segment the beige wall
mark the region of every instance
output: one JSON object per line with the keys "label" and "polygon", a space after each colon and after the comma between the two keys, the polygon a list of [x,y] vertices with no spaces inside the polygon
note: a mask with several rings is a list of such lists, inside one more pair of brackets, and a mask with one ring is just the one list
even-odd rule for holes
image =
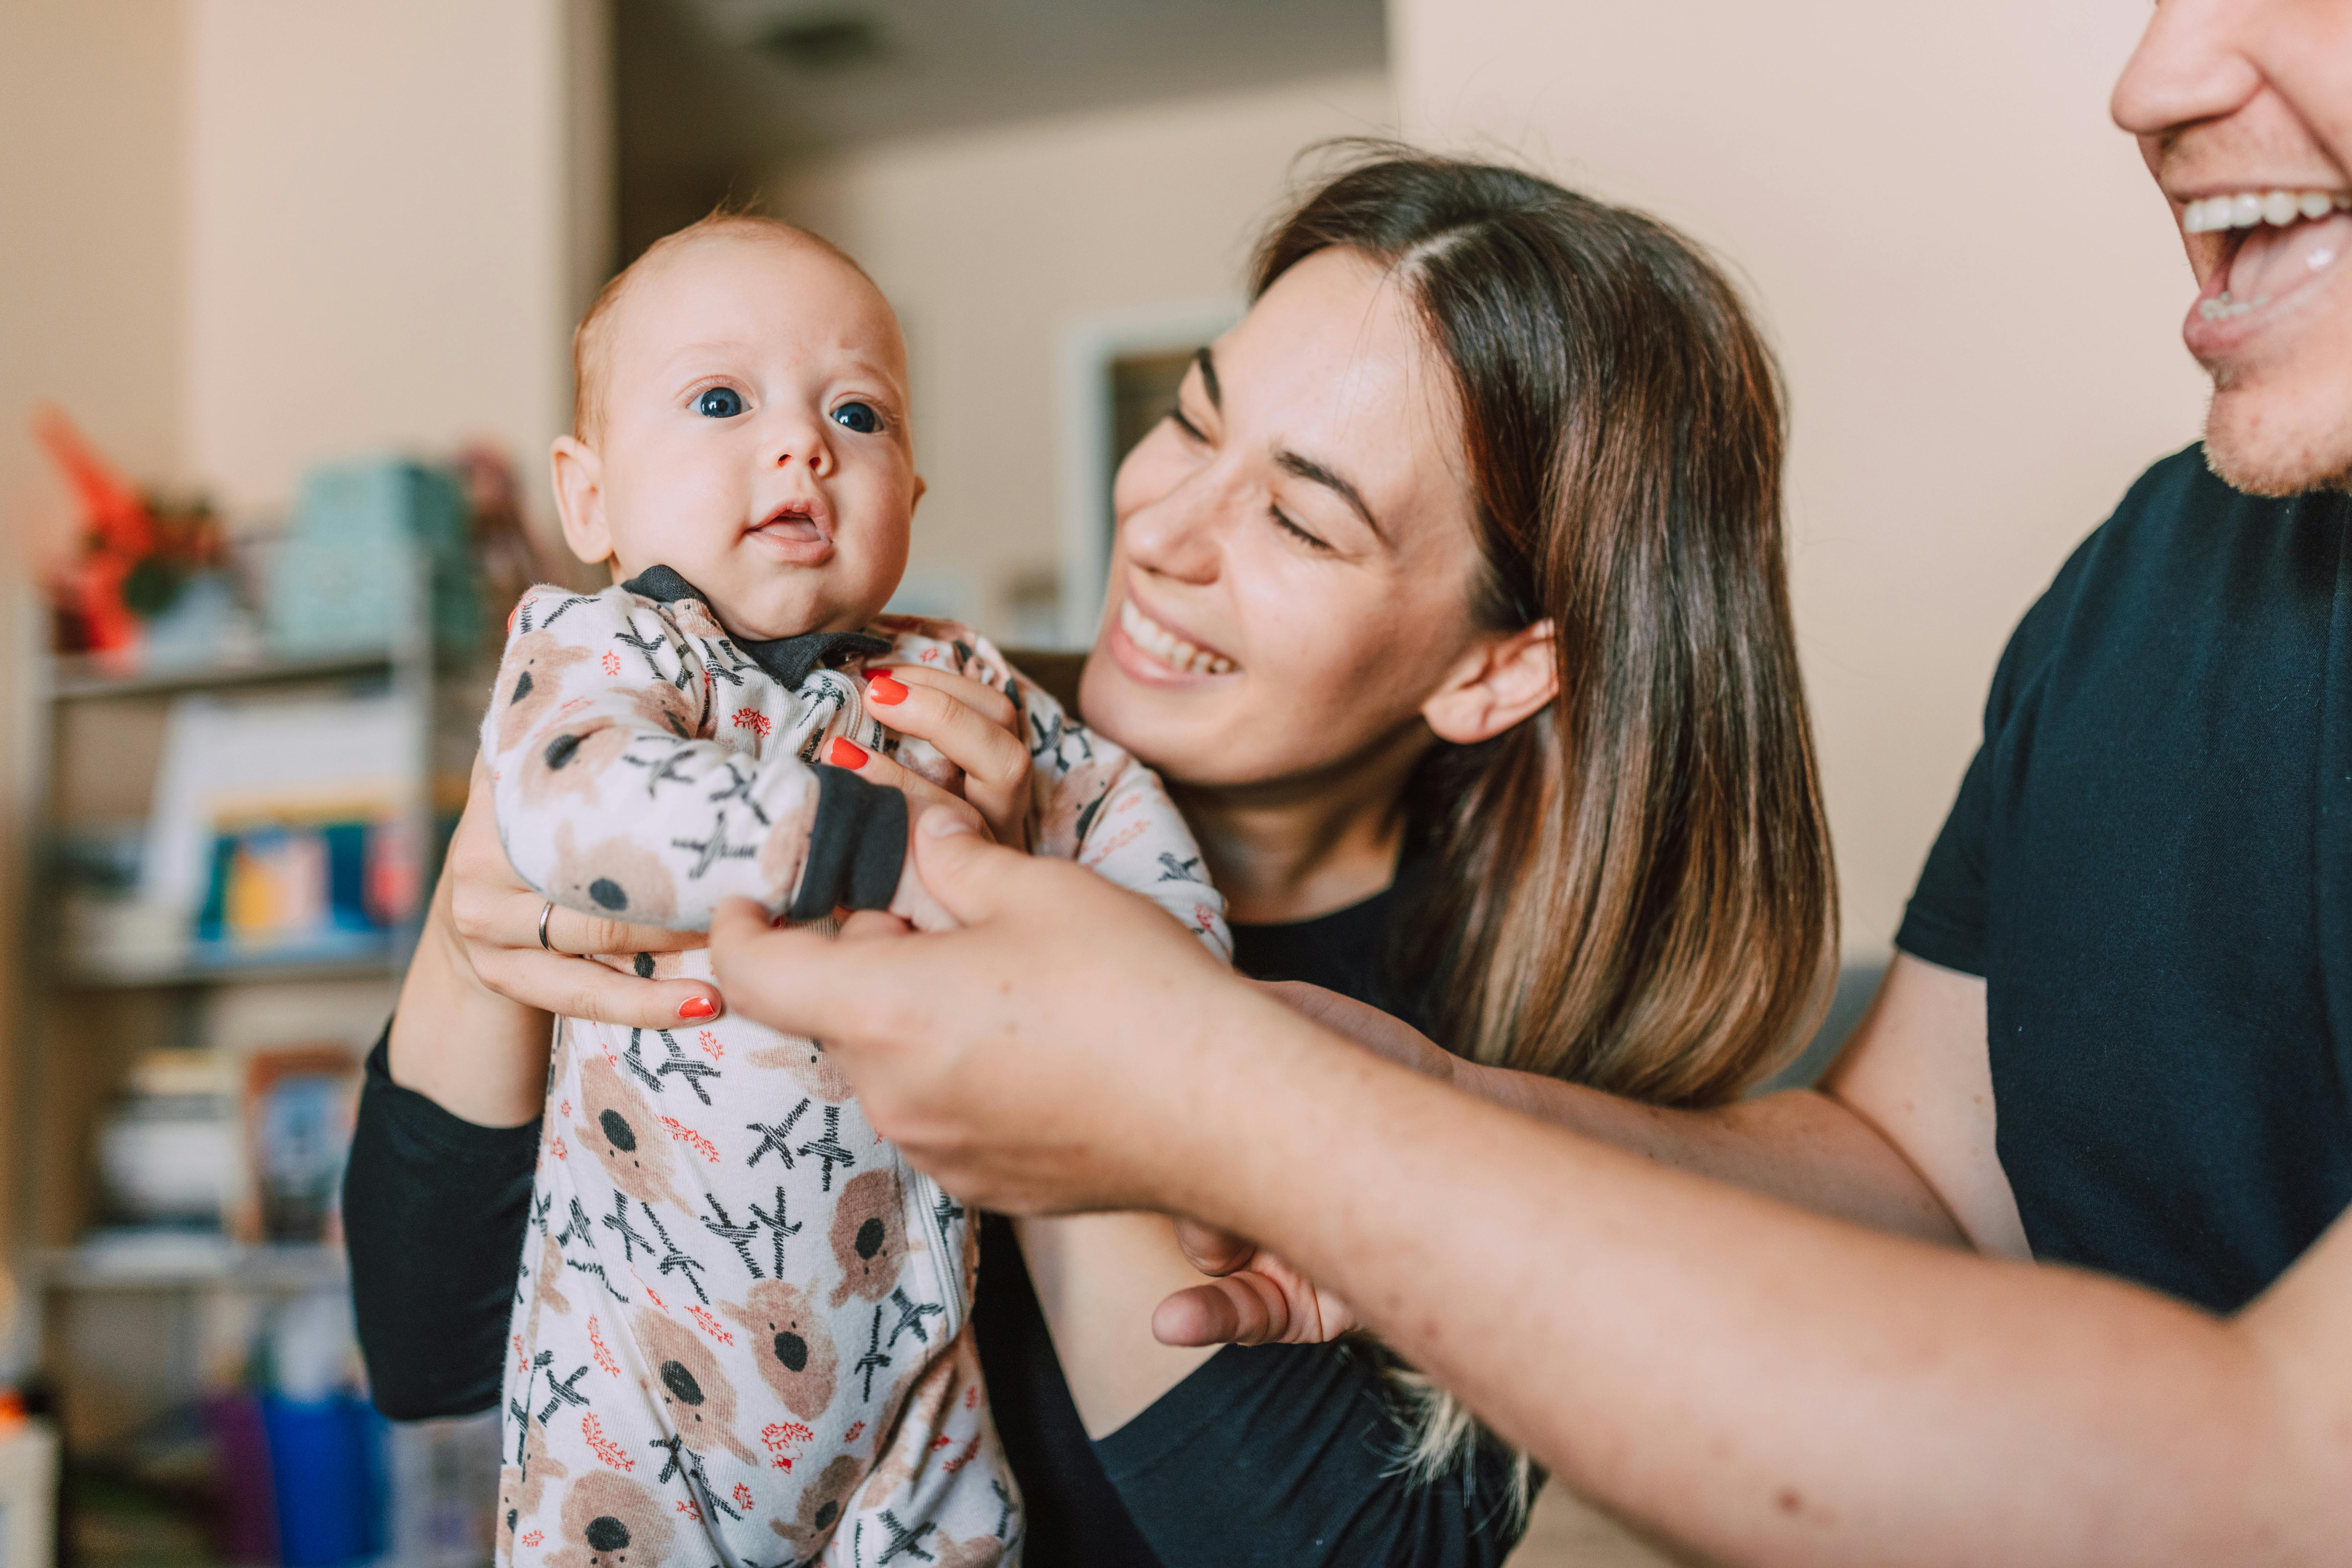
{"label": "beige wall", "polygon": [[[45,400],[63,405],[93,437],[137,473],[169,478],[181,464],[178,389],[184,361],[175,286],[183,253],[184,215],[176,155],[182,34],[177,0],[0,0],[0,735],[6,736],[0,773],[0,1147],[17,1147],[15,1060],[20,928],[16,894],[25,868],[26,773],[19,648],[42,631],[17,616],[27,562],[69,537],[70,510],[26,432],[30,409]],[[0,1261],[13,1257],[18,1161],[0,1161]],[[0,1273],[0,1372],[12,1371],[15,1343],[5,1271]]]}
{"label": "beige wall", "polygon": [[1239,296],[1244,260],[1256,229],[1277,208],[1292,156],[1321,137],[1377,132],[1393,123],[1386,78],[1356,74],[1242,94],[1029,121],[984,132],[908,139],[814,164],[779,169],[765,194],[771,209],[834,238],[866,264],[902,314],[912,356],[919,465],[932,485],[918,516],[910,585],[970,584],[969,614],[986,628],[1003,628],[1012,581],[1055,567],[1063,505],[1056,349],[1073,326],[1087,320]]}
{"label": "beige wall", "polygon": [[172,476],[183,458],[178,400],[184,357],[176,286],[185,245],[178,130],[184,100],[180,65],[184,34],[178,0],[0,0],[0,505],[13,563],[22,559],[26,531],[58,524],[63,500],[27,431],[31,407],[43,401],[61,404],[96,441],[141,475]]}
{"label": "beige wall", "polygon": [[1945,7],[1855,0],[1656,0],[1637,5],[1574,0],[1391,0],[1392,64],[1409,132],[1446,144],[1503,152],[1587,189],[1648,207],[1715,247],[1747,282],[1788,369],[1793,404],[1793,559],[1801,628],[1844,876],[1848,952],[1882,951],[1974,743],[1986,683],[2006,633],[2075,542],[2099,521],[2141,467],[2196,435],[2202,385],[2177,335],[2194,290],[2167,216],[2127,140],[2106,122],[2105,94],[2147,13],[2147,0],[1984,0]]}
{"label": "beige wall", "polygon": [[[23,658],[45,632],[16,613],[25,567],[69,542],[73,510],[26,434],[31,407],[58,402],[135,480],[208,487],[237,511],[282,504],[307,463],[356,450],[446,445],[478,432],[506,439],[536,475],[548,438],[568,419],[570,321],[610,263],[604,0],[403,0],[399,5],[263,0],[0,0],[0,716],[7,739],[0,772],[0,1064],[20,1014],[14,989],[26,800]],[[17,1162],[0,1162],[0,1258],[8,1255]],[[14,1075],[0,1072],[0,1143],[15,1144]],[[11,1342],[0,1322],[0,1372]]]}
{"label": "beige wall", "polygon": [[184,392],[188,463],[237,509],[282,505],[307,464],[384,447],[439,450],[477,434],[501,440],[526,467],[531,499],[543,506],[545,446],[569,421],[568,331],[604,264],[604,93],[580,91],[581,79],[602,81],[603,6],[579,0],[403,0],[399,5],[321,5],[313,0],[187,0],[188,349]]}

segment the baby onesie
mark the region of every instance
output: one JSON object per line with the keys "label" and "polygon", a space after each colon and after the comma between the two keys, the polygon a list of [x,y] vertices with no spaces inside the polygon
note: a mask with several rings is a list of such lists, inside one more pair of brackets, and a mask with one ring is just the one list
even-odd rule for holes
{"label": "baby onesie", "polygon": [[[968,1320],[978,1248],[967,1211],[877,1134],[820,1047],[730,1016],[708,1026],[644,1031],[559,1018],[506,1378],[499,1563],[566,1568],[983,1565],[1019,1562],[1020,1499],[996,1443]],[[519,603],[482,733],[503,844],[519,875],[550,900],[595,915],[677,929],[705,929],[720,899],[742,894],[796,921],[887,904],[901,873],[908,826],[904,795],[814,760],[838,735],[947,784],[954,768],[929,744],[895,736],[867,714],[858,667],[870,658],[982,679],[1014,701],[1033,759],[1034,851],[1070,858],[1155,901],[1227,958],[1231,942],[1191,836],[1154,775],[1013,670],[987,641],[956,624],[885,616],[866,634],[814,634],[764,643],[732,637],[677,574],[659,567],[593,596],[540,586]],[[607,957],[650,977],[710,974],[706,953]]]}

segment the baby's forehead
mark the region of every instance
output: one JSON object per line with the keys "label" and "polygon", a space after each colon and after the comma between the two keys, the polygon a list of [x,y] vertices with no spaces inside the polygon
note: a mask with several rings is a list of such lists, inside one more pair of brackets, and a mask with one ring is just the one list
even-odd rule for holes
{"label": "baby's forehead", "polygon": [[903,371],[904,348],[895,313],[881,293],[855,264],[823,242],[791,230],[763,226],[695,236],[646,258],[616,303],[612,329],[614,355],[640,364],[699,342],[758,338],[782,328],[791,338],[868,354],[894,372]]}

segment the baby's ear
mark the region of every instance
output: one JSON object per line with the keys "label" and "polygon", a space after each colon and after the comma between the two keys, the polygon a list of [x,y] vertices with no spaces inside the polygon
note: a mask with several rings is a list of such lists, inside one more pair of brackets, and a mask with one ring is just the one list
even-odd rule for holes
{"label": "baby's ear", "polygon": [[567,544],[583,563],[600,563],[609,560],[614,552],[602,495],[600,458],[596,451],[572,436],[557,437],[551,448],[551,477],[560,520]]}

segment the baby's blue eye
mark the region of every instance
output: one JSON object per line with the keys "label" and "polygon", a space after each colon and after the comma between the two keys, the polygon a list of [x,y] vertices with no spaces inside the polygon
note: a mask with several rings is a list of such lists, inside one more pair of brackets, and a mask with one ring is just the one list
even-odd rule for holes
{"label": "baby's blue eye", "polygon": [[740,395],[731,388],[713,387],[701,394],[696,405],[697,412],[707,417],[720,419],[731,418],[744,412],[744,403]]}
{"label": "baby's blue eye", "polygon": [[845,404],[834,411],[831,416],[835,422],[855,432],[865,434],[879,433],[883,426],[882,416],[867,404],[854,401]]}

